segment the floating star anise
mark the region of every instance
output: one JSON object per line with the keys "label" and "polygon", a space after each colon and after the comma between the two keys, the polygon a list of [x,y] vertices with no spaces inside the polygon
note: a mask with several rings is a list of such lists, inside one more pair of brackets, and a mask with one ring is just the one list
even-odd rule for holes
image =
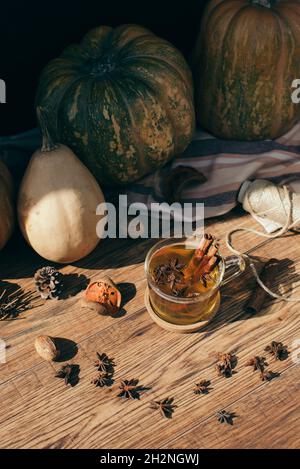
{"label": "floating star anise", "polygon": [[272,341],[270,345],[265,348],[265,351],[273,355],[276,360],[285,360],[288,356],[289,352],[287,348],[287,346],[285,346],[280,342]]}
{"label": "floating star anise", "polygon": [[150,405],[150,408],[155,410],[159,410],[162,416],[169,419],[172,418],[172,414],[173,414],[176,407],[177,407],[174,403],[173,405],[174,399],[175,398],[170,398],[168,397],[164,399],[159,401],[152,401]]}
{"label": "floating star anise", "polygon": [[64,365],[59,369],[55,375],[55,377],[64,379],[66,385],[71,384],[72,386],[78,383],[79,366],[74,364],[67,364],[65,365]]}
{"label": "floating star anise", "polygon": [[220,410],[217,414],[218,421],[221,423],[226,423],[230,425],[233,425],[233,420],[236,416],[236,414],[231,412],[231,413],[224,410]]}
{"label": "floating star anise", "polygon": [[115,365],[114,360],[114,359],[108,357],[106,353],[98,354],[100,353],[96,352],[97,356],[97,360],[95,361],[94,366],[100,371],[108,373],[113,373]]}
{"label": "floating star anise", "polygon": [[254,371],[258,370],[262,372],[264,371],[265,367],[269,366],[268,365],[268,363],[266,361],[265,357],[259,356],[254,356],[247,361],[245,365],[248,366],[252,366]]}
{"label": "floating star anise", "polygon": [[260,376],[262,381],[271,381],[271,380],[280,376],[280,373],[276,372],[268,371],[262,371]]}
{"label": "floating star anise", "polygon": [[231,377],[233,373],[233,369],[236,367],[237,363],[237,359],[236,355],[230,352],[231,353],[218,353],[217,356],[218,361],[216,365],[216,369],[219,376],[230,377]]}
{"label": "floating star anise", "polygon": [[161,264],[157,266],[154,270],[153,275],[153,279],[155,283],[162,285],[169,285],[172,291],[174,289],[175,285],[181,282],[184,276],[183,269],[185,268],[185,264],[180,263],[178,257],[173,257],[165,264]]}
{"label": "floating star anise", "polygon": [[109,374],[103,371],[100,371],[97,377],[91,381],[91,384],[93,384],[97,387],[100,387],[111,386],[113,383],[112,375]]}
{"label": "floating star anise", "polygon": [[140,398],[140,393],[149,389],[143,386],[139,385],[139,380],[137,379],[133,379],[129,380],[125,380],[121,381],[121,386],[118,388],[122,391],[118,394],[118,397],[131,399],[135,399],[139,400]]}
{"label": "floating star anise", "polygon": [[195,384],[195,386],[193,390],[194,394],[208,394],[211,388],[209,387],[211,383],[209,380],[201,380],[200,382]]}
{"label": "floating star anise", "polygon": [[187,292],[188,287],[186,287],[178,288],[178,290],[175,286],[175,288],[173,288],[172,292],[176,297],[181,298],[185,297]]}

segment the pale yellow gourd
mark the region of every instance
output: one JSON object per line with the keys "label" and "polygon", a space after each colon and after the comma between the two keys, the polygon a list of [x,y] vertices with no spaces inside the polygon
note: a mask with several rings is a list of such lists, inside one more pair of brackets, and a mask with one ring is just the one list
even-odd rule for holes
{"label": "pale yellow gourd", "polygon": [[10,237],[12,233],[14,226],[14,216],[13,193],[13,185],[11,176],[6,166],[0,161],[0,250],[2,249]]}
{"label": "pale yellow gourd", "polygon": [[101,189],[95,179],[89,171],[69,148],[60,144],[53,144],[48,133],[43,114],[39,111],[39,118],[44,138],[42,147],[33,154],[21,184],[18,200],[18,217],[21,230],[25,238],[34,250],[43,257],[54,262],[65,263],[73,262],[85,257],[95,248],[99,241],[96,231],[96,225],[100,217],[95,215],[97,205],[104,202],[104,197]]}

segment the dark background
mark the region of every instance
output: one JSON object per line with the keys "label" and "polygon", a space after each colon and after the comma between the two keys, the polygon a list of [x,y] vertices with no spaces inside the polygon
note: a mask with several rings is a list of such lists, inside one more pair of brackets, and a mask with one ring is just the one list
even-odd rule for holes
{"label": "dark background", "polygon": [[0,12],[0,78],[5,80],[7,89],[7,104],[0,104],[0,136],[13,134],[27,130],[36,125],[34,109],[34,97],[40,71],[49,60],[59,55],[63,48],[71,43],[80,41],[82,37],[89,29],[102,24],[114,26],[126,23],[135,23],[143,25],[149,28],[158,35],[169,40],[184,53],[187,57],[194,45],[199,28],[202,11],[208,0],[142,0],[138,2],[133,0],[100,0],[96,1],[86,0],[46,0],[40,1],[26,0],[2,0]]}

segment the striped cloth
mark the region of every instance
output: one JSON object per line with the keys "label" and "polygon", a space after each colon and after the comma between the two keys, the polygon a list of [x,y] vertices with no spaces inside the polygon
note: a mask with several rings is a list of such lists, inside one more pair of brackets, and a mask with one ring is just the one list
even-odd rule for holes
{"label": "striped cloth", "polygon": [[[177,166],[182,165],[194,167],[203,173],[207,178],[207,182],[187,188],[183,193],[183,202],[203,202],[205,206],[205,218],[225,214],[237,205],[237,195],[242,183],[249,179],[265,178],[277,182],[281,182],[292,175],[300,178],[300,122],[289,133],[274,141],[245,142],[220,140],[203,131],[198,131],[191,143],[184,153],[160,170],[127,187],[128,202],[142,202],[149,207],[152,202],[163,202],[162,189],[165,175]],[[41,143],[39,130],[35,129],[19,135],[6,138],[0,137],[0,159],[4,160],[16,177],[20,177],[32,153]]]}
{"label": "striped cloth", "polygon": [[163,202],[162,189],[165,174],[180,165],[194,167],[206,176],[207,182],[184,189],[182,196],[182,202],[205,203],[205,219],[227,213],[237,205],[237,195],[242,184],[245,180],[262,178],[278,183],[282,182],[291,176],[300,178],[300,122],[289,133],[276,140],[271,140],[252,142],[229,141],[218,139],[203,131],[198,131],[193,140],[185,152],[159,171],[131,185],[128,189],[128,201],[145,203],[149,207],[152,202]]}

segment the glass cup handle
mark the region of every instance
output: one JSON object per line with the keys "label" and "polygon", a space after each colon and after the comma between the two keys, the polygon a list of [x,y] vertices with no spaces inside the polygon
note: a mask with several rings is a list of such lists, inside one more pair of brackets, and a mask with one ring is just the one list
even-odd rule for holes
{"label": "glass cup handle", "polygon": [[245,270],[246,266],[246,264],[244,258],[240,256],[234,255],[230,256],[229,256],[224,259],[225,267],[225,273],[222,281],[222,285],[224,285],[230,281],[234,278],[240,275]]}

